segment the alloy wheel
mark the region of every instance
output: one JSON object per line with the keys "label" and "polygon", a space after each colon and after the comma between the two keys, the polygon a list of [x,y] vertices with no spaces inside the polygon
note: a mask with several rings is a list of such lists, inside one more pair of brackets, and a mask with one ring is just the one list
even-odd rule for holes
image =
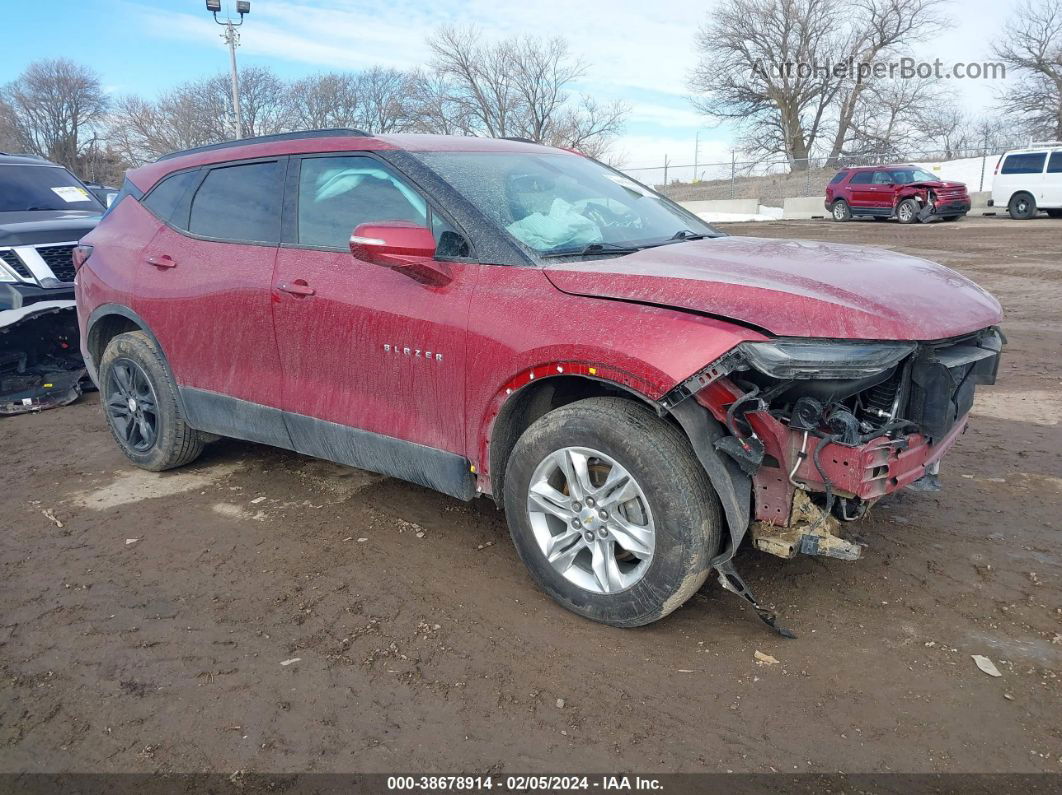
{"label": "alloy wheel", "polygon": [[628,589],[639,581],[650,567],[655,549],[655,527],[649,504],[641,487],[630,473],[612,458],[596,450],[580,447],[566,447],[551,453],[535,468],[528,493],[527,508],[533,533],[541,551],[555,571],[577,586],[596,594],[612,594]]}
{"label": "alloy wheel", "polygon": [[133,451],[144,452],[153,448],[158,436],[158,419],[157,398],[153,387],[144,370],[134,361],[125,357],[114,360],[109,372],[105,408],[109,420],[120,439]]}
{"label": "alloy wheel", "polygon": [[903,222],[906,222],[911,220],[913,216],[913,211],[909,205],[902,203],[898,210],[898,219]]}

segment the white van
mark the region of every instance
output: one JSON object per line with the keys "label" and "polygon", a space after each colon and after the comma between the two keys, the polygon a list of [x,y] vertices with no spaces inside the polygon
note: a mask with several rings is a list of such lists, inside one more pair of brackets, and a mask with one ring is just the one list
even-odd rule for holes
{"label": "white van", "polygon": [[1042,209],[1052,218],[1062,218],[1062,142],[1033,143],[1029,147],[1006,152],[997,163],[992,188],[992,196],[987,205],[994,207],[1006,207],[1012,218],[1022,220],[1033,218]]}

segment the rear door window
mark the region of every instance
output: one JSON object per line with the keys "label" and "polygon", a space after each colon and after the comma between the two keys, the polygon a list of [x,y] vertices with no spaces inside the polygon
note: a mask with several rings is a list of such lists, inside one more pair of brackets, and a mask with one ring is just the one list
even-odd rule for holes
{"label": "rear door window", "polygon": [[1062,173],[1062,151],[1056,151],[1051,153],[1047,169],[1047,173]]}
{"label": "rear door window", "polygon": [[193,234],[234,242],[279,243],[280,238],[284,167],[280,160],[216,167],[210,170],[196,192],[191,204],[188,230]]}
{"label": "rear door window", "polygon": [[867,184],[871,183],[873,172],[867,171],[862,172],[858,172],[854,174],[849,184]]}
{"label": "rear door window", "polygon": [[1012,154],[1007,156],[1001,169],[1001,174],[1038,174],[1043,172],[1046,159],[1046,152],[1033,153]]}

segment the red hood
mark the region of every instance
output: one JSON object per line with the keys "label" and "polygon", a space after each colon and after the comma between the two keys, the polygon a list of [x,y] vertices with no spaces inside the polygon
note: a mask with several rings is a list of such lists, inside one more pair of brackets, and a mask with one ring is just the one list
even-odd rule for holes
{"label": "red hood", "polygon": [[933,188],[942,188],[946,189],[966,191],[966,184],[961,182],[937,180],[926,180],[917,182],[909,183],[903,187],[913,186],[918,187],[923,186]]}
{"label": "red hood", "polygon": [[990,294],[965,277],[941,265],[884,249],[799,240],[764,239],[734,236],[667,245],[616,258],[549,265],[544,272],[559,290],[576,295],[630,300],[703,312],[765,329],[778,336],[892,340],[933,340],[951,337],[999,323],[1002,316],[1000,305]]}

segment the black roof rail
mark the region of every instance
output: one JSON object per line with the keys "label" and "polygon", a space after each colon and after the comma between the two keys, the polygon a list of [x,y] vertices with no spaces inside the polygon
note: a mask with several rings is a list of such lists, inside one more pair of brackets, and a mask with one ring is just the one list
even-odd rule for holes
{"label": "black roof rail", "polygon": [[237,139],[178,151],[166,154],[157,158],[156,162],[162,161],[185,155],[211,151],[253,144],[309,138],[344,137],[371,137],[370,133],[355,129],[337,128],[333,129],[320,129],[299,131],[252,137]]}

